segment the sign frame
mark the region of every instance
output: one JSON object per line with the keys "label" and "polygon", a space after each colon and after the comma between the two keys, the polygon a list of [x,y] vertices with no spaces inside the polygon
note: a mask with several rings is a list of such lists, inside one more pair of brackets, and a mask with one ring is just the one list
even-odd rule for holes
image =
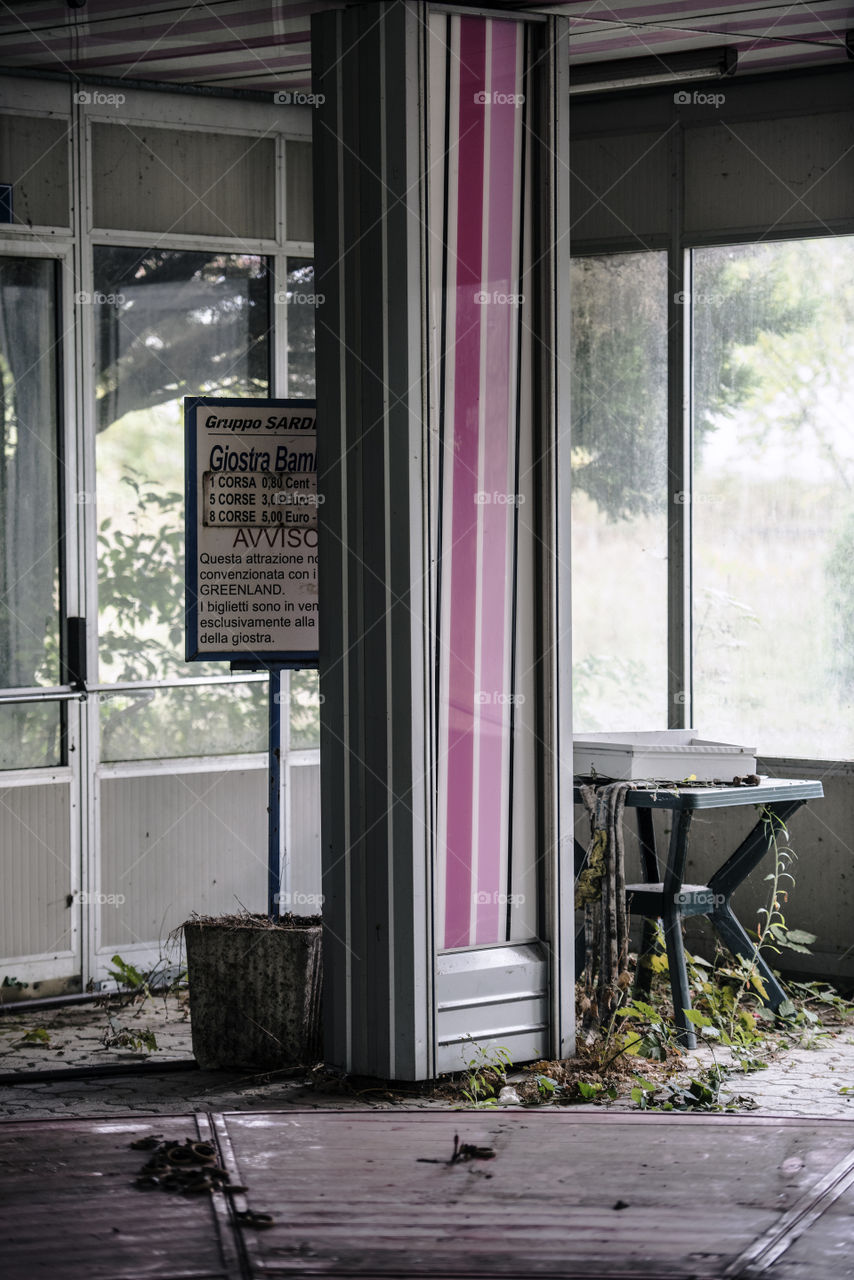
{"label": "sign frame", "polygon": [[[319,649],[273,649],[253,650],[245,648],[199,650],[199,538],[201,513],[198,500],[199,486],[198,427],[197,416],[200,409],[229,410],[240,409],[251,410],[254,417],[267,410],[308,411],[315,415],[315,425],[312,437],[316,442],[316,400],[307,398],[184,397],[185,474],[185,662],[226,661],[237,664],[243,669],[311,669],[319,667]],[[266,438],[273,442],[276,437],[271,434]],[[315,491],[315,511],[319,504]],[[265,527],[261,526],[235,526],[230,527]]]}

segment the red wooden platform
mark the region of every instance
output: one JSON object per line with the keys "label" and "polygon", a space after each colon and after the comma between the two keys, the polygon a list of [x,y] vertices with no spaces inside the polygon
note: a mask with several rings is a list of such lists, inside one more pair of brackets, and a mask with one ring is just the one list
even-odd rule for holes
{"label": "red wooden platform", "polygon": [[[610,1114],[603,1111],[424,1112],[293,1111],[0,1123],[0,1273],[8,1280],[247,1280],[251,1277],[548,1277],[653,1280],[715,1277],[820,1280],[854,1277],[854,1121],[733,1116]],[[136,1188],[135,1175],[146,1156],[128,1145],[149,1132],[177,1139],[214,1136],[233,1183],[246,1184],[246,1195],[184,1195]],[[495,1158],[448,1163],[457,1133],[462,1142],[494,1148]],[[276,1216],[271,1230],[246,1227],[236,1216],[247,1208]]]}

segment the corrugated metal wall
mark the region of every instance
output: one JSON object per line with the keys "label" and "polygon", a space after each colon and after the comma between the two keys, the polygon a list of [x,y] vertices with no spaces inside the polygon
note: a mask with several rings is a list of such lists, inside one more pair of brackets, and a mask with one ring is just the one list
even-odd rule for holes
{"label": "corrugated metal wall", "polygon": [[[0,795],[0,955],[11,958],[58,957],[72,952],[75,942],[73,894],[77,886],[71,839],[71,780],[35,785],[4,787]],[[8,968],[8,961],[4,961],[2,976],[22,977]]]}
{"label": "corrugated metal wall", "polygon": [[267,777],[264,768],[231,772],[218,771],[101,779],[101,894],[118,899],[101,905],[101,944],[112,947],[164,938],[191,913],[239,912],[241,904],[253,912],[266,909]]}

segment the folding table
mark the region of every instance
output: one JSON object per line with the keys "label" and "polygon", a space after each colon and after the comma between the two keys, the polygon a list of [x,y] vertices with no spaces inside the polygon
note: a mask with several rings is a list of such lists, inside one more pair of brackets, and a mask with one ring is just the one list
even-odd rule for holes
{"label": "folding table", "polygon": [[[639,957],[647,954],[653,945],[655,922],[662,919],[678,1040],[687,1048],[696,1048],[696,1037],[685,1011],[692,1008],[682,936],[682,918],[694,915],[707,915],[724,943],[735,956],[753,958],[754,946],[732,909],[729,898],[772,848],[773,834],[808,800],[823,797],[822,783],[814,781],[762,778],[759,785],[675,786],[671,783],[642,782],[626,794],[625,806],[636,811],[644,882],[626,886],[628,910],[644,917]],[[764,812],[747,836],[705,885],[684,885],[690,826],[695,812],[744,806],[761,806]],[[668,852],[662,875],[656,848],[653,820],[653,809],[669,809],[674,813]],[[787,997],[761,955],[756,960],[756,970],[768,991],[768,1006],[776,1011]],[[648,991],[652,973],[638,962],[638,989]],[[581,801],[577,784],[574,799]]]}

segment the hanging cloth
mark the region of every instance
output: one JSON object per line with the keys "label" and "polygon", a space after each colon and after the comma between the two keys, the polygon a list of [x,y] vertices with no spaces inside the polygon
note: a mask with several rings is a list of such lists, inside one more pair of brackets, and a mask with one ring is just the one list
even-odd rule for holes
{"label": "hanging cloth", "polygon": [[631,782],[617,781],[598,785],[582,784],[579,791],[590,820],[590,835],[584,867],[576,883],[576,907],[584,910],[585,960],[582,1032],[590,1036],[601,1024],[607,1024],[619,1005],[622,993],[631,982],[627,971],[628,941],[622,821],[627,791],[635,789]]}

